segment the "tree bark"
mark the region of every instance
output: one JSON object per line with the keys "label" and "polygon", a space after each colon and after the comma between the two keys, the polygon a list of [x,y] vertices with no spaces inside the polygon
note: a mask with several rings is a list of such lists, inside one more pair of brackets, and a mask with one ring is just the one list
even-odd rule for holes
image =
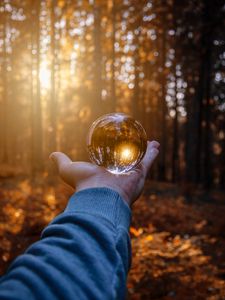
{"label": "tree bark", "polygon": [[56,105],[57,107],[56,94],[55,75],[56,55],[55,50],[56,52],[55,41],[55,12],[56,0],[51,1],[51,87],[50,108],[50,127],[49,140],[50,152],[52,152],[56,150],[56,128],[57,110]]}
{"label": "tree bark", "polygon": [[176,0],[174,0],[173,7],[173,24],[175,33],[174,36],[174,54],[173,69],[175,81],[175,99],[174,107],[175,115],[173,121],[173,142],[172,161],[172,182],[176,182],[177,181],[179,164],[178,159],[178,112],[177,107],[178,109],[177,89],[177,80],[176,69],[177,49],[178,49],[177,44],[177,35],[176,37],[177,29],[177,24],[176,20],[177,16],[176,7],[177,5]]}
{"label": "tree bark", "polygon": [[[225,189],[225,136],[223,137],[222,146],[221,162],[220,177],[220,186],[224,191]],[[225,118],[224,116],[223,122],[222,129],[225,135]]]}
{"label": "tree bark", "polygon": [[115,73],[115,43],[116,25],[116,13],[115,2],[116,1],[112,0],[112,55],[111,60],[112,58],[111,73],[112,73],[111,76],[111,112],[114,112],[116,109],[116,92]]}
{"label": "tree bark", "polygon": [[[162,151],[160,152],[159,161],[159,180],[163,181],[166,180],[166,151],[167,145],[166,126],[166,122],[167,106],[165,98],[166,94],[166,77],[165,73],[166,51],[166,29],[163,25],[163,33],[161,39],[161,46],[162,44],[161,53],[161,67],[160,65],[161,71],[161,90],[160,105],[159,109],[161,110],[160,119],[160,128],[161,134],[160,143]],[[163,11],[162,21],[164,25],[166,21],[166,18],[165,11]]]}
{"label": "tree bark", "polygon": [[[211,16],[209,5],[210,1],[206,1],[202,14],[203,16],[202,20],[203,28],[201,41],[200,62],[199,77],[196,95],[189,104],[187,128],[188,132],[187,139],[187,167],[186,171],[187,179],[190,183],[197,184],[203,181],[205,187],[209,186],[211,169],[210,166],[210,147],[209,143],[210,137],[210,111],[211,67],[211,60],[212,38],[210,15]],[[202,129],[203,122],[203,117],[205,117],[205,129]],[[206,104],[204,108],[204,98],[206,100]],[[203,114],[203,110],[205,107],[205,116]]]}
{"label": "tree bark", "polygon": [[213,19],[212,21],[213,16],[211,12],[213,8],[210,6],[211,2],[206,0],[205,4],[205,8],[204,13],[205,23],[208,25],[205,31],[205,39],[204,43],[205,53],[205,75],[204,73],[205,81],[204,89],[205,93],[204,95],[205,103],[205,120],[204,141],[203,139],[204,147],[204,153],[203,174],[203,178],[205,189],[209,189],[212,184],[212,172],[213,172],[211,160],[211,152],[212,154],[211,147],[212,139],[211,134],[212,136],[211,127],[211,88],[212,66],[212,56],[213,34]]}
{"label": "tree bark", "polygon": [[34,67],[36,71],[36,75],[34,79],[35,91],[32,104],[32,152],[31,150],[32,156],[31,162],[32,164],[32,173],[34,176],[37,172],[41,172],[43,169],[43,151],[42,128],[42,114],[41,101],[40,84],[40,80],[39,76],[40,72],[40,22],[39,18],[40,14],[40,4],[41,4],[39,0],[34,2],[34,8],[35,14],[32,16],[37,18],[35,18],[36,23],[34,27],[33,32],[34,43],[36,51],[36,58],[34,63]]}
{"label": "tree bark", "polygon": [[93,82],[94,84],[93,89],[94,93],[92,109],[93,110],[94,118],[99,117],[102,111],[101,109],[102,105],[102,94],[101,96],[102,90],[102,61],[101,40],[101,12],[100,7],[95,0],[94,5],[94,37],[93,35],[94,41],[94,74]]}
{"label": "tree bark", "polygon": [[[172,161],[172,181],[175,182],[177,181],[178,169],[179,164],[178,163],[178,110],[177,112],[178,103],[176,94],[176,90],[175,92],[175,101],[174,105],[175,115],[173,121],[173,142]],[[175,74],[175,87],[177,84],[177,79]],[[176,73],[176,70],[175,71]]]}
{"label": "tree bark", "polygon": [[134,55],[134,73],[135,77],[134,82],[134,91],[132,99],[132,113],[135,119],[139,120],[139,122],[141,118],[140,109],[140,96],[139,77],[139,68],[140,64],[139,49],[139,37],[138,39],[139,34],[137,34],[134,32],[135,37],[134,42],[135,40],[135,45],[136,47]]}
{"label": "tree bark", "polygon": [[3,56],[2,67],[2,71],[3,97],[3,102],[2,109],[3,107],[2,114],[2,124],[3,122],[2,133],[3,153],[3,163],[8,163],[9,161],[8,147],[9,129],[8,116],[9,118],[9,105],[8,84],[8,76],[7,63],[8,57],[6,48],[7,48],[6,44],[6,40],[7,20],[7,12],[3,12],[3,27],[4,25],[3,34]]}

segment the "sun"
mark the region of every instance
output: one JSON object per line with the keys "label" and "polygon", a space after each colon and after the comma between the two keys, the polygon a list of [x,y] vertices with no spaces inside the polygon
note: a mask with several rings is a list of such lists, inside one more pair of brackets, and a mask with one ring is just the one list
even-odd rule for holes
{"label": "sun", "polygon": [[121,152],[121,159],[125,161],[130,160],[131,160],[132,156],[132,152],[130,148],[124,148]]}
{"label": "sun", "polygon": [[51,84],[51,71],[50,71],[46,62],[44,62],[42,63],[41,64],[39,73],[39,77],[41,88],[48,89],[50,88]]}

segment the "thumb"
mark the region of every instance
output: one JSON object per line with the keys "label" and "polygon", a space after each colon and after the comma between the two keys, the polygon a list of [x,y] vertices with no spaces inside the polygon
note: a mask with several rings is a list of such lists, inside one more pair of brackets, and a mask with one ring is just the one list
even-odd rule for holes
{"label": "thumb", "polygon": [[59,172],[60,174],[61,172],[65,166],[71,163],[72,162],[70,158],[65,154],[61,152],[55,152],[51,153],[49,157],[56,165]]}
{"label": "thumb", "polygon": [[144,168],[146,174],[146,176],[148,172],[155,159],[158,155],[159,151],[158,149],[160,145],[157,141],[151,141],[153,142],[148,142],[147,150],[145,155],[141,163]]}

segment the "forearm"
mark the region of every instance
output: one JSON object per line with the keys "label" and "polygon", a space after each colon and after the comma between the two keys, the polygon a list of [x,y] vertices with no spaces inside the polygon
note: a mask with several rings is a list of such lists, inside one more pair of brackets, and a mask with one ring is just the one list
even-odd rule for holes
{"label": "forearm", "polygon": [[128,231],[130,220],[130,210],[117,193],[111,190],[102,188],[96,189],[88,189],[80,192],[72,196],[65,211],[60,215],[54,219],[52,223],[43,231],[41,240],[33,245],[21,256],[12,264],[7,274],[1,279],[0,292],[0,299],[71,299],[110,299],[123,299],[125,295],[126,285],[126,278],[129,267],[130,255],[130,243]]}

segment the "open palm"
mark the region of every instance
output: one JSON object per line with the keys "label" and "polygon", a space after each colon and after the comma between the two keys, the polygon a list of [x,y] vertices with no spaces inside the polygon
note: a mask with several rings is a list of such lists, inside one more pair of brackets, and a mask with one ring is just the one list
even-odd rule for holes
{"label": "open palm", "polygon": [[147,150],[145,155],[141,163],[136,167],[132,170],[126,173],[120,174],[113,174],[109,172],[104,168],[87,162],[72,162],[70,158],[63,153],[59,152],[53,152],[49,157],[56,163],[60,176],[65,182],[78,191],[89,188],[102,187],[107,187],[117,191],[126,202],[130,205],[136,200],[141,193],[143,189],[144,183],[148,172],[153,162],[157,156],[159,151],[159,142],[153,141],[148,143]]}

